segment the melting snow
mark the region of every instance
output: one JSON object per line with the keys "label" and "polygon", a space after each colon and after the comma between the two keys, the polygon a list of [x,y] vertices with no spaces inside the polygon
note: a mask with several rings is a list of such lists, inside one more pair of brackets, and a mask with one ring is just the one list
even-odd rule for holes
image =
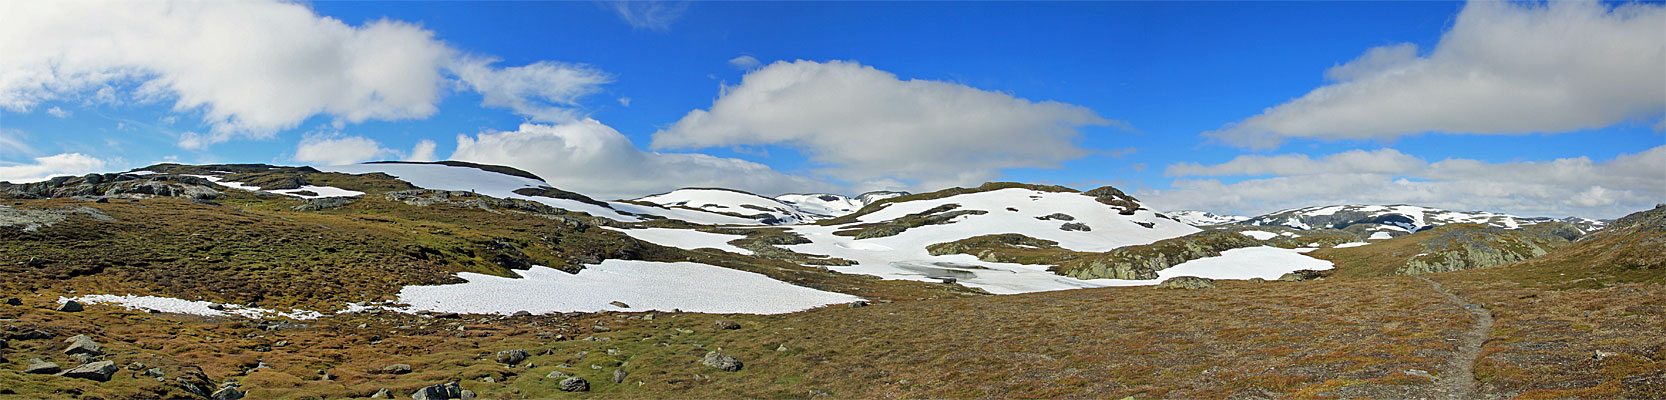
{"label": "melting snow", "polygon": [[1365,242],[1351,242],[1349,243],[1344,243],[1333,246],[1333,248],[1348,248],[1352,247],[1365,246],[1371,243]]}
{"label": "melting snow", "polygon": [[[294,310],[290,312],[281,312],[269,309],[248,307],[232,304],[221,304],[205,301],[195,301],[175,298],[155,296],[113,295],[87,295],[73,298],[59,298],[57,303],[62,304],[71,300],[87,304],[112,304],[132,310],[155,310],[161,312],[220,317],[238,316],[247,318],[262,319],[273,317],[280,317],[301,320],[317,319],[323,315],[315,311],[301,310]],[[223,310],[216,310],[210,306],[221,305]]]}
{"label": "melting snow", "polygon": [[547,183],[540,180],[487,171],[475,168],[433,164],[355,164],[347,165],[316,167],[319,171],[353,174],[362,174],[379,172],[388,174],[418,187],[435,190],[471,191],[487,196],[535,201],[554,207],[621,221],[638,221],[635,217],[624,215],[613,209],[579,201],[538,196],[525,196],[513,192],[518,189],[548,187]]}
{"label": "melting snow", "polygon": [[[471,273],[458,273],[468,283],[430,286],[407,286],[400,291],[400,303],[410,304],[409,311],[509,314],[523,310],[531,313],[666,310],[678,309],[695,312],[772,314],[795,312],[820,306],[858,301],[860,297],[797,286],[754,273],[690,262],[675,263],[620,260],[605,260],[601,264],[588,266],[576,275],[541,266],[519,272],[518,279]],[[615,300],[631,306],[627,310],[609,304]]]}
{"label": "melting snow", "polygon": [[1271,232],[1252,230],[1247,230],[1238,232],[1239,233],[1253,238],[1259,240],[1266,240],[1271,239],[1279,235]]}
{"label": "melting snow", "polygon": [[[257,186],[247,185],[239,182],[225,181],[222,177],[207,175],[188,175],[206,179],[218,185],[246,191],[264,191],[308,199],[331,197],[349,197],[363,195],[363,192],[349,190],[327,186],[321,186],[305,185],[297,189],[265,190]],[[316,193],[316,195],[303,195],[296,192],[309,191]]]}
{"label": "melting snow", "polygon": [[684,229],[657,228],[635,229],[626,229],[604,228],[624,233],[637,239],[661,245],[691,250],[703,248],[713,248],[745,255],[752,255],[752,251],[737,247],[726,243],[729,241],[744,238],[746,236],[711,233]]}
{"label": "melting snow", "polygon": [[1367,238],[1369,240],[1375,240],[1392,239],[1393,237],[1389,232],[1379,231],[1374,233]]}

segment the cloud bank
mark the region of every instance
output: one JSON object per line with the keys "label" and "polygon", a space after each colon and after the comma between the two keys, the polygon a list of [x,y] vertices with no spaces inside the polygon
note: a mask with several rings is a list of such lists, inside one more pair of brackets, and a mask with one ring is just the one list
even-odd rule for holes
{"label": "cloud bank", "polygon": [[1374,48],[1348,63],[1332,67],[1325,75],[1332,83],[1257,115],[1204,134],[1227,144],[1258,149],[1273,148],[1287,138],[1334,139],[1389,139],[1419,133],[1499,134],[1556,133],[1598,128],[1629,121],[1666,124],[1666,37],[1666,5],[1634,3],[1611,6],[1596,2],[1574,1],[1529,2],[1475,1],[1468,3],[1433,49],[1420,57],[1417,46],[1407,43]]}
{"label": "cloud bank", "polygon": [[0,29],[0,108],[23,113],[46,101],[78,99],[91,102],[172,101],[175,112],[200,112],[209,132],[182,136],[181,147],[198,148],[240,137],[267,138],[319,115],[341,123],[428,118],[449,87],[460,86],[482,93],[487,106],[504,107],[538,120],[561,122],[576,118],[573,101],[606,81],[605,75],[583,66],[548,62],[505,68],[493,67],[490,58],[469,56],[436,39],[433,32],[405,21],[379,20],[356,26],[318,15],[304,5],[277,1],[72,1],[0,3],[0,14],[8,17]]}
{"label": "cloud bank", "polygon": [[[1482,210],[1507,212],[1527,216],[1563,216],[1567,214],[1596,218],[1611,218],[1652,207],[1666,199],[1666,146],[1659,146],[1638,153],[1621,155],[1611,160],[1597,161],[1584,157],[1537,161],[1491,163],[1468,159],[1449,159],[1432,163],[1391,149],[1346,152],[1315,159],[1302,155],[1257,156],[1249,154],[1215,166],[1183,163],[1170,166],[1165,172],[1171,176],[1189,177],[1173,181],[1171,190],[1147,190],[1135,194],[1153,206],[1165,210],[1193,209],[1251,215],[1284,209],[1327,204],[1410,204],[1462,210]],[[1255,176],[1276,174],[1228,183],[1210,177]]]}
{"label": "cloud bank", "polygon": [[721,187],[739,189],[770,196],[780,193],[835,190],[839,186],[778,172],[765,165],[738,159],[716,157],[702,154],[644,152],[615,130],[591,118],[565,124],[522,124],[517,131],[481,133],[473,136],[458,135],[456,150],[448,159],[463,161],[514,166],[537,174],[556,187],[604,199],[632,198],[687,187]]}
{"label": "cloud bank", "polygon": [[5,181],[13,183],[25,183],[43,181],[55,176],[78,175],[96,172],[107,172],[106,168],[109,163],[105,160],[79,153],[63,153],[55,155],[33,158],[34,163],[28,164],[12,164],[0,163],[0,181]]}
{"label": "cloud bank", "polygon": [[898,79],[897,75],[853,62],[782,61],[750,71],[739,85],[727,87],[709,109],[692,111],[671,126],[654,134],[651,149],[696,149],[731,146],[780,145],[795,148],[823,167],[816,171],[865,189],[895,186],[906,180],[914,190],[931,190],[986,181],[999,176],[999,169],[1030,167],[1057,167],[1061,162],[1090,154],[1076,145],[1079,127],[1121,124],[1101,117],[1086,107],[1050,101],[1037,102],[948,82]]}

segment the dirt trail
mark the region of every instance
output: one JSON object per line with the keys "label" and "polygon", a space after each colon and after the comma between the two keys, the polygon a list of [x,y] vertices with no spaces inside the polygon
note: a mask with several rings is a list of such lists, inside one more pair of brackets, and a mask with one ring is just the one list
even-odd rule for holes
{"label": "dirt trail", "polygon": [[1420,276],[1415,277],[1431,284],[1435,290],[1476,317],[1476,320],[1469,331],[1464,334],[1456,352],[1452,355],[1447,365],[1440,373],[1436,382],[1441,397],[1455,399],[1471,399],[1483,397],[1477,393],[1478,385],[1474,378],[1473,371],[1475,361],[1481,354],[1483,345],[1489,337],[1494,322],[1491,312],[1484,307],[1470,303],[1444,289],[1439,283]]}

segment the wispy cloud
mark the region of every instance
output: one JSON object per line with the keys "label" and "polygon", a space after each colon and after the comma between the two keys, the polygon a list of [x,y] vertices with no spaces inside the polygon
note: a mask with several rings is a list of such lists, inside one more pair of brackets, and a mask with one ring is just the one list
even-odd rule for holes
{"label": "wispy cloud", "polygon": [[668,31],[672,23],[681,16],[690,3],[682,1],[633,0],[626,1],[612,1],[607,3],[617,14],[622,20],[636,29],[645,30]]}
{"label": "wispy cloud", "polygon": [[735,68],[743,70],[749,70],[757,67],[761,65],[760,60],[750,55],[742,55],[728,60],[728,63]]}

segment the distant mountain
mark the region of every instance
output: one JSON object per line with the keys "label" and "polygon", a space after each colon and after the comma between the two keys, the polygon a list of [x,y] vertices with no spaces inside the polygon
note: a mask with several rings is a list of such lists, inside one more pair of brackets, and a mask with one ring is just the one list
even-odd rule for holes
{"label": "distant mountain", "polygon": [[865,206],[883,199],[907,195],[907,192],[893,191],[875,191],[862,194],[854,198],[842,195],[822,193],[804,194],[785,194],[775,197],[776,200],[791,206],[802,212],[825,218],[837,217],[853,213]]}
{"label": "distant mountain", "polygon": [[1379,238],[1404,235],[1442,225],[1466,223],[1477,224],[1509,229],[1549,222],[1568,222],[1585,234],[1603,228],[1605,221],[1573,217],[1560,219],[1545,217],[1521,217],[1507,214],[1479,211],[1456,211],[1407,205],[1333,205],[1300,208],[1280,211],[1235,222],[1240,225],[1267,226],[1280,226],[1297,229],[1336,229],[1370,234]]}
{"label": "distant mountain", "polygon": [[1163,214],[1178,221],[1195,226],[1205,226],[1234,223],[1250,219],[1250,217],[1231,215],[1221,215],[1203,211],[1187,210],[1181,211],[1167,212]]}

